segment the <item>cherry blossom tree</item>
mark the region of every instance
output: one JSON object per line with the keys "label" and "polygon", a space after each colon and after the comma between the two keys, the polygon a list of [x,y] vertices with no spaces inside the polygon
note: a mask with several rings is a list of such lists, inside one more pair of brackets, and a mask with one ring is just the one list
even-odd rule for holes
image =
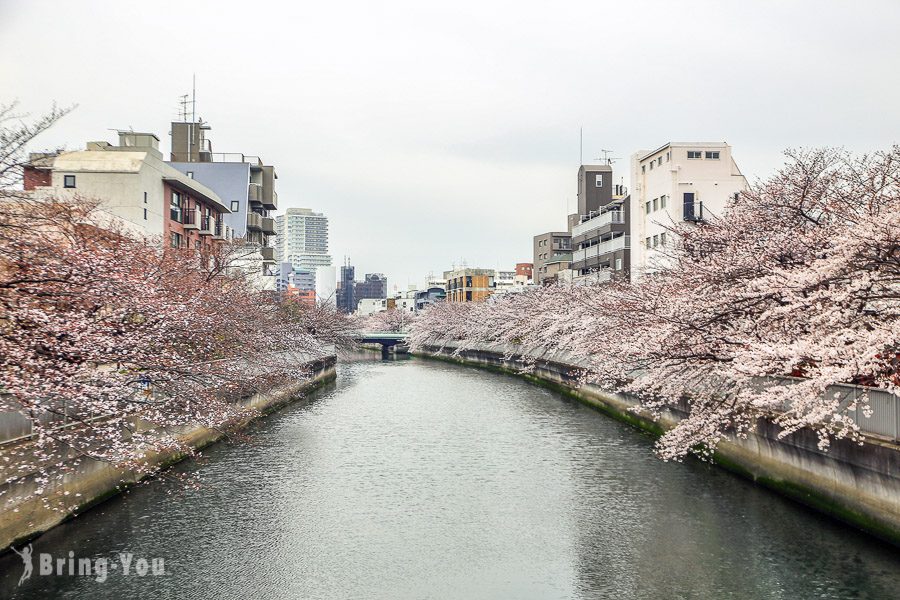
{"label": "cherry blossom tree", "polygon": [[387,309],[373,314],[364,319],[360,324],[361,329],[372,331],[393,332],[395,333],[407,331],[413,323],[416,315],[412,312],[395,308]]}
{"label": "cherry blossom tree", "polygon": [[[0,494],[18,499],[15,486],[37,481],[40,496],[85,459],[101,460],[142,474],[156,469],[144,459],[149,452],[193,452],[178,437],[186,428],[200,426],[226,432],[253,414],[242,400],[253,394],[288,389],[308,377],[307,363],[333,352],[331,345],[347,343],[351,329],[347,318],[326,307],[305,307],[252,287],[242,269],[232,267],[240,249],[224,244],[209,251],[167,248],[159,239],[135,237],[118,230],[98,214],[98,203],[88,199],[35,199],[14,188],[0,192],[0,413],[17,413],[28,421],[31,433],[26,439],[0,445],[0,475],[5,485]],[[14,172],[22,150],[17,146],[1,152]],[[27,139],[2,132],[0,139]]]}
{"label": "cherry blossom tree", "polygon": [[725,435],[745,436],[762,417],[775,421],[785,436],[805,427],[817,431],[822,449],[835,437],[859,438],[859,429],[848,413],[857,407],[829,389],[836,383],[862,383],[897,391],[900,334],[900,147],[858,158],[836,150],[790,151],[784,168],[731,201],[723,217],[704,223],[671,225],[672,240],[664,267],[632,284],[622,283],[547,288],[479,304],[443,306],[417,320],[412,338],[413,347],[453,342],[456,349],[491,343],[520,349],[524,355],[564,351],[586,368],[586,379],[609,388],[636,394],[653,414],[679,402],[689,413],[658,442],[659,453],[666,458],[679,458],[694,448],[708,454]]}

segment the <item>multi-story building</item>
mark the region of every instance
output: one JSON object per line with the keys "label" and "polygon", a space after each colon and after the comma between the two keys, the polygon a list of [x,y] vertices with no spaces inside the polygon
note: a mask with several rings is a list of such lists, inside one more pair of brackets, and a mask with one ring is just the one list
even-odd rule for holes
{"label": "multi-story building", "polygon": [[573,251],[571,267],[579,281],[607,281],[612,278],[628,280],[629,276],[631,239],[629,235],[630,209],[629,199],[622,185],[616,185],[612,196],[604,201],[598,209],[581,216],[580,223],[573,227]]}
{"label": "multi-story building", "polygon": [[24,188],[37,196],[78,196],[99,201],[98,209],[111,227],[117,227],[128,233],[160,237],[166,246],[204,250],[233,237],[234,233],[224,220],[230,214],[230,207],[216,192],[165,163],[158,147],[160,139],[154,134],[121,131],[119,135],[119,145],[100,141],[87,143],[85,150],[61,153],[57,155],[34,155],[33,160],[25,167]]}
{"label": "multi-story building", "polygon": [[341,266],[340,273],[340,278],[336,286],[336,305],[338,310],[346,314],[350,314],[354,312],[356,305],[354,294],[355,290],[355,267],[348,265]]}
{"label": "multi-story building", "polygon": [[246,254],[242,256],[242,268],[271,279],[274,288],[275,250],[271,243],[275,233],[274,212],[277,208],[277,193],[274,188],[277,175],[273,166],[264,164],[260,157],[234,153],[212,153],[212,142],[206,136],[211,127],[202,121],[192,122],[172,122],[172,145],[170,165],[192,179],[200,182],[212,189],[224,200],[230,211],[225,221],[234,232],[234,237],[243,239],[246,244]]}
{"label": "multi-story building", "polygon": [[632,191],[630,201],[631,275],[633,279],[664,266],[667,259],[664,249],[672,240],[672,225],[678,223],[700,223],[723,215],[728,200],[747,188],[747,182],[733,159],[731,147],[725,142],[700,143],[696,142],[682,143],[670,142],[652,151],[642,151],[633,155],[631,163],[632,175]]}
{"label": "multi-story building", "polygon": [[292,264],[288,262],[282,262],[276,275],[276,291],[285,291],[290,287],[304,291],[315,291],[316,287],[316,276],[315,272],[307,269],[302,269],[294,268]]}
{"label": "multi-story building", "polygon": [[446,283],[446,302],[469,302],[486,300],[495,290],[495,271],[491,269],[484,269],[463,267],[450,271],[443,272]]}
{"label": "multi-story building", "polygon": [[441,286],[430,286],[423,290],[419,290],[415,292],[415,305],[416,313],[437,302],[445,300],[446,296],[446,292],[443,286],[447,284],[444,281]]}
{"label": "multi-story building", "polygon": [[388,284],[386,276],[380,273],[369,273],[364,275],[364,280],[354,284],[354,298],[357,303],[363,299],[383,299],[387,298],[388,288]]}
{"label": "multi-story building", "polygon": [[321,266],[316,268],[315,273],[315,288],[317,300],[321,303],[326,303],[332,306],[336,306],[337,298],[337,292],[336,269],[334,266]]}
{"label": "multi-story building", "polygon": [[547,263],[562,256],[571,254],[572,250],[572,240],[571,233],[567,232],[547,232],[534,237],[533,245],[534,257],[534,282],[540,285],[547,273]]}
{"label": "multi-story building", "polygon": [[571,227],[573,249],[570,267],[577,279],[586,280],[595,278],[602,281],[614,276],[620,278],[628,278],[629,252],[628,222],[629,210],[623,186],[612,182],[613,173],[611,165],[581,165],[578,171],[578,215]]}
{"label": "multi-story building", "polygon": [[280,262],[290,262],[295,269],[304,269],[313,271],[317,268],[331,266],[332,259],[328,252],[328,218],[321,213],[316,213],[307,208],[288,208],[284,214],[276,217],[275,222],[276,237],[275,250],[276,259]]}
{"label": "multi-story building", "polygon": [[515,274],[520,277],[524,277],[529,281],[533,279],[533,275],[534,263],[517,263],[515,267]]}
{"label": "multi-story building", "polygon": [[572,279],[572,273],[570,269],[570,265],[572,260],[572,254],[565,254],[556,257],[548,261],[545,266],[544,276],[541,281],[541,285],[550,285],[558,283],[571,283]]}

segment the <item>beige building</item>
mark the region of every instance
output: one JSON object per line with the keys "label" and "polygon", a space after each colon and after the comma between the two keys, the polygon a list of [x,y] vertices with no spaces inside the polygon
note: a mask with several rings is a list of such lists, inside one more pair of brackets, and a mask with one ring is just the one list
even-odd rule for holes
{"label": "beige building", "polygon": [[459,268],[452,271],[443,272],[446,285],[446,302],[464,302],[481,301],[486,299],[496,291],[495,277],[497,273],[492,269],[466,268]]}
{"label": "beige building", "polygon": [[672,241],[671,226],[685,222],[700,223],[722,216],[730,198],[747,187],[747,182],[733,159],[731,146],[724,142],[671,142],[651,151],[642,151],[633,155],[631,163],[632,187],[630,202],[630,271],[632,279],[636,279],[665,265],[666,258],[664,250]]}

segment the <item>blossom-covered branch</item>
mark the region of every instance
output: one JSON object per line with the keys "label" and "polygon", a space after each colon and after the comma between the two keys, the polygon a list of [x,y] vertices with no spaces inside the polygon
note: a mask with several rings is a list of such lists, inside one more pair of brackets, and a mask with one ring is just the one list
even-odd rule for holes
{"label": "blossom-covered branch", "polygon": [[900,147],[887,151],[857,158],[834,150],[788,152],[788,164],[774,176],[733,199],[724,216],[702,224],[673,225],[666,267],[633,283],[548,288],[482,303],[434,307],[416,322],[412,338],[414,348],[454,340],[458,348],[491,342],[568,352],[589,366],[592,380],[609,388],[636,393],[653,412],[684,399],[691,413],[658,442],[662,456],[676,459],[701,444],[707,452],[726,434],[744,435],[762,416],[780,424],[783,436],[806,426],[818,432],[822,448],[834,437],[859,437],[859,429],[847,413],[855,408],[828,391],[831,384],[857,383],[897,390],[900,378]]}

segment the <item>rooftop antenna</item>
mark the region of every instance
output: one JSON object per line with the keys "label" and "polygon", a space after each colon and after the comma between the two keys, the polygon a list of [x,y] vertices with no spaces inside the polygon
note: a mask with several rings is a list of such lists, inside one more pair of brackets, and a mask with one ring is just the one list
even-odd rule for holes
{"label": "rooftop antenna", "polygon": [[615,160],[619,160],[621,157],[612,157],[608,156],[614,151],[611,150],[601,149],[603,156],[602,158],[597,158],[594,160],[601,160],[605,164],[611,166]]}

